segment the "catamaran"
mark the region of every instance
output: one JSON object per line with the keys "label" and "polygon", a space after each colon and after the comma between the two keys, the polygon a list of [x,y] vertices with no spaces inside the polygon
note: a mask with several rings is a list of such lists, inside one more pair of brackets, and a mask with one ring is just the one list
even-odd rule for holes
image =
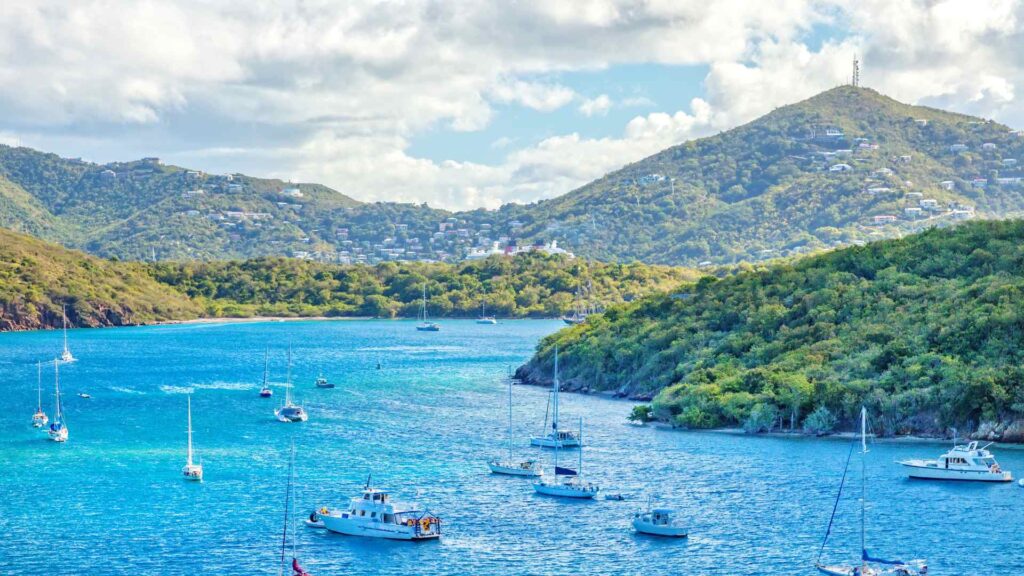
{"label": "catamaran", "polygon": [[916,479],[996,482],[1011,482],[1013,478],[1011,472],[1003,470],[988,449],[991,443],[979,448],[978,442],[973,441],[966,445],[957,445],[954,438],[954,447],[934,460],[914,459],[898,462],[908,469],[908,477]]}
{"label": "catamaran", "polygon": [[54,359],[55,379],[55,413],[54,418],[49,427],[48,431],[48,435],[50,439],[56,442],[66,442],[69,436],[69,432],[64,419],[62,408],[59,384],[59,369],[60,361]]}
{"label": "catamaran", "polygon": [[426,296],[426,283],[423,286],[423,291],[421,311],[421,323],[415,327],[419,331],[431,331],[435,332],[440,330],[440,326],[436,323],[428,321],[427,317]]}
{"label": "catamaran", "polygon": [[308,420],[308,415],[303,407],[293,404],[291,398],[291,348],[289,345],[288,352],[288,364],[286,386],[286,394],[284,403],[279,409],[275,410],[275,416],[278,421],[287,423],[294,422],[304,422]]}
{"label": "catamaran", "polygon": [[[583,450],[581,445],[578,456],[578,468],[575,470],[558,467],[558,450],[557,445],[554,451],[553,462],[554,473],[551,477],[543,476],[533,485],[536,492],[545,495],[568,498],[587,499],[594,499],[600,490],[599,486],[585,480],[582,475],[582,462]],[[582,438],[582,416],[579,422],[579,438]]]}
{"label": "catamaran", "polygon": [[263,398],[268,398],[273,396],[273,392],[269,385],[269,346],[265,352],[265,366],[263,376],[263,383],[259,395]]}
{"label": "catamaran", "polygon": [[496,457],[487,463],[492,473],[528,477],[537,477],[542,475],[542,469],[538,461],[531,459],[516,461],[513,455],[512,412],[512,392],[515,381],[510,371],[507,378],[508,382],[508,457],[506,461]]}
{"label": "catamaran", "polygon": [[[558,350],[556,346],[554,353],[553,389],[551,395],[553,407],[552,418],[552,427],[550,432],[544,435],[531,437],[531,444],[535,446],[557,448],[580,447],[581,443],[580,439],[571,431],[567,430],[563,431],[558,429],[559,413],[559,391],[560,385],[558,377]],[[545,428],[546,426],[546,414],[545,419]]]}
{"label": "catamaran", "polygon": [[481,315],[476,321],[477,324],[494,325],[498,323],[495,317],[486,315],[486,303],[482,301],[481,308]]}
{"label": "catamaran", "polygon": [[913,560],[908,562],[871,557],[866,547],[865,529],[866,517],[866,461],[868,450],[866,442],[867,410],[862,406],[860,443],[861,447],[861,467],[862,487],[860,500],[861,532],[861,559],[859,563],[847,565],[826,565],[821,562],[821,558],[828,541],[848,473],[855,443],[851,443],[842,479],[830,519],[815,565],[819,572],[832,576],[880,576],[884,575],[911,576],[925,575],[929,572],[924,560]]}
{"label": "catamaran", "polygon": [[284,576],[286,568],[286,554],[288,539],[289,519],[292,525],[291,545],[291,576],[313,576],[299,564],[297,550],[297,542],[298,532],[296,528],[296,517],[294,507],[294,472],[295,450],[293,441],[291,448],[291,455],[289,463],[289,473],[286,491],[285,509],[279,566],[279,576]]}
{"label": "catamaran", "polygon": [[32,418],[32,426],[36,428],[43,428],[49,421],[48,417],[42,408],[41,403],[41,362],[37,362],[37,409]]}
{"label": "catamaran", "polygon": [[388,492],[372,487],[368,478],[361,497],[351,499],[348,509],[339,510],[331,509],[326,513],[319,515],[326,529],[332,532],[348,535],[399,540],[418,541],[436,539],[441,536],[441,519],[427,510],[419,510],[415,505],[409,506],[392,501]]}
{"label": "catamaran", "polygon": [[61,356],[61,362],[70,363],[76,361],[76,358],[71,353],[68,345],[67,332],[67,325],[66,306],[62,305],[63,329],[64,347]]}
{"label": "catamaran", "polygon": [[183,475],[186,480],[202,482],[203,477],[203,469],[202,464],[195,464],[193,460],[192,428],[191,421],[191,395],[188,395],[187,406],[187,460],[185,465],[182,470]]}

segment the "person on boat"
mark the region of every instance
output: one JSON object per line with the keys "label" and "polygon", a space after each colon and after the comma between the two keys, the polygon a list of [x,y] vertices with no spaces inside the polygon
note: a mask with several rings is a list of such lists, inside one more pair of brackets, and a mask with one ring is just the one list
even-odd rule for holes
{"label": "person on boat", "polygon": [[293,558],[292,564],[293,576],[313,576],[309,572],[305,571],[298,562],[297,558]]}

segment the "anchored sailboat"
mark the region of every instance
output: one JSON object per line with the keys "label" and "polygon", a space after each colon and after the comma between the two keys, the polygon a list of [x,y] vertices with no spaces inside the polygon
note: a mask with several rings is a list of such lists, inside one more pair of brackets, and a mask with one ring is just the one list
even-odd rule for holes
{"label": "anchored sailboat", "polygon": [[263,376],[263,383],[259,395],[263,398],[268,398],[272,396],[273,392],[269,385],[269,346],[265,352],[265,364]]}
{"label": "anchored sailboat", "polygon": [[63,329],[64,347],[61,356],[61,362],[70,363],[76,361],[76,359],[72,354],[69,349],[67,335],[67,325],[66,306],[62,305]]}
{"label": "anchored sailboat", "polygon": [[866,547],[865,525],[866,521],[866,468],[865,464],[868,451],[866,441],[867,411],[862,406],[861,415],[861,465],[862,486],[860,502],[861,532],[861,560],[859,564],[845,565],[826,565],[821,563],[821,557],[828,541],[848,473],[855,442],[851,445],[839,490],[830,519],[815,565],[820,572],[832,576],[878,576],[890,574],[901,576],[915,576],[928,574],[926,563],[922,560],[914,560],[908,562],[871,557]]}
{"label": "anchored sailboat", "polygon": [[486,315],[486,302],[482,302],[481,307],[481,315],[476,321],[477,324],[494,325],[498,323],[495,317]]}
{"label": "anchored sailboat", "polygon": [[195,464],[193,460],[192,428],[191,421],[191,395],[188,395],[187,405],[188,409],[187,426],[187,461],[185,466],[183,467],[182,472],[186,480],[202,482],[203,477],[203,469],[202,464]]}
{"label": "anchored sailboat", "polygon": [[42,408],[41,403],[41,362],[37,362],[37,409],[32,418],[32,425],[36,428],[41,428],[46,425],[49,421],[48,417]]}
{"label": "anchored sailboat", "polygon": [[289,463],[289,474],[286,492],[285,507],[279,568],[279,576],[284,576],[286,568],[286,554],[288,539],[288,531],[289,519],[292,524],[292,548],[291,571],[292,576],[313,576],[305,571],[299,563],[297,552],[297,539],[298,531],[296,530],[294,504],[294,472],[295,450],[293,441],[291,448],[291,457]]}
{"label": "anchored sailboat", "polygon": [[290,393],[291,389],[291,348],[289,345],[288,352],[288,366],[286,386],[286,394],[283,406],[275,411],[275,416],[279,422],[304,422],[308,420],[308,415],[303,407],[293,404]]}
{"label": "anchored sailboat", "polygon": [[581,446],[581,440],[571,431],[567,430],[563,431],[558,429],[559,417],[559,392],[560,384],[558,378],[558,350],[556,346],[554,353],[554,365],[552,399],[553,408],[552,419],[552,427],[550,432],[542,436],[535,436],[531,438],[531,444],[535,446],[560,448],[575,447]]}
{"label": "anchored sailboat", "polygon": [[426,283],[423,286],[423,292],[421,310],[421,323],[415,327],[419,331],[431,331],[435,332],[440,330],[440,326],[436,323],[428,321],[427,317],[426,296]]}
{"label": "anchored sailboat", "polygon": [[[598,485],[585,481],[582,475],[583,450],[582,445],[578,455],[578,468],[575,470],[558,467],[558,447],[556,446],[554,452],[554,473],[552,477],[542,476],[534,485],[535,491],[540,494],[567,498],[592,499],[596,497],[600,489]],[[579,438],[582,438],[582,416],[579,421]]]}
{"label": "anchored sailboat", "polygon": [[59,369],[60,361],[54,359],[55,379],[55,413],[54,418],[49,428],[48,433],[50,439],[56,442],[67,442],[69,434],[64,418],[62,408],[59,384]]}
{"label": "anchored sailboat", "polygon": [[542,473],[542,469],[539,463],[535,460],[530,459],[519,461],[515,460],[513,454],[512,411],[512,393],[513,385],[515,381],[510,371],[508,375],[508,459],[506,461],[496,457],[487,463],[492,473],[518,476],[533,477],[539,477]]}

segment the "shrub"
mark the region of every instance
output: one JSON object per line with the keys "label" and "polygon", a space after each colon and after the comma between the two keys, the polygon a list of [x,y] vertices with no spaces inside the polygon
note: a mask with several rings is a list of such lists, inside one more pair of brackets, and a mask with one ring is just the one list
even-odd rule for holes
{"label": "shrub", "polygon": [[803,429],[805,433],[810,434],[821,435],[830,433],[835,427],[837,423],[837,418],[824,406],[819,406],[809,415],[805,419],[803,425]]}
{"label": "shrub", "polygon": [[743,424],[744,431],[749,434],[756,434],[770,431],[773,427],[778,418],[779,412],[774,405],[759,403],[753,407],[749,415]]}

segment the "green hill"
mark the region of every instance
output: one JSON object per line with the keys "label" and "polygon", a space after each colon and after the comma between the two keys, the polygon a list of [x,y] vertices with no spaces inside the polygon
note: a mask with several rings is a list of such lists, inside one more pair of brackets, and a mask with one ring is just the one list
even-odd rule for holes
{"label": "green hill", "polygon": [[944,433],[950,426],[1008,440],[1024,440],[1024,221],[978,222],[847,249],[716,280],[711,276],[677,290],[617,307],[543,340],[534,359],[518,371],[521,378],[549,384],[553,347],[559,345],[563,380],[573,389],[608,390],[652,399],[656,417],[680,426],[699,428],[744,425],[756,431],[773,426],[828,428],[826,410],[842,424],[852,423],[862,403],[874,414],[881,433]]}
{"label": "green hill", "polygon": [[156,282],[141,264],[112,262],[60,247],[28,236],[0,229],[0,331],[57,327],[62,324],[61,306],[66,304],[69,321],[73,326],[103,326],[137,324],[163,320],[193,318],[199,314],[200,308],[179,292]]}

